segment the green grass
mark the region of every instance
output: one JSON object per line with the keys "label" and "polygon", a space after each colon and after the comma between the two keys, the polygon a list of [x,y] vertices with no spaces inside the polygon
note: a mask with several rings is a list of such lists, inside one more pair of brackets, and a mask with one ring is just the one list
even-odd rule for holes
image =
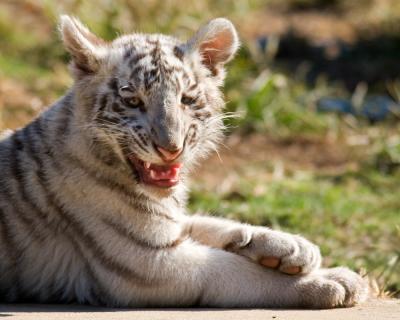
{"label": "green grass", "polygon": [[[325,266],[346,265],[357,270],[364,269],[376,278],[380,277],[380,284],[386,288],[395,291],[400,290],[400,276],[398,272],[390,274],[390,263],[399,258],[400,222],[399,216],[400,208],[398,182],[400,178],[400,172],[393,176],[384,176],[373,172],[350,173],[339,176],[322,176],[310,173],[274,181],[268,181],[254,177],[253,179],[240,180],[235,189],[226,194],[207,189],[207,186],[195,185],[190,200],[190,207],[193,212],[207,212],[213,215],[236,219],[247,223],[266,226],[291,232],[302,234],[319,245],[325,258]],[[251,168],[260,173],[269,168]]]}

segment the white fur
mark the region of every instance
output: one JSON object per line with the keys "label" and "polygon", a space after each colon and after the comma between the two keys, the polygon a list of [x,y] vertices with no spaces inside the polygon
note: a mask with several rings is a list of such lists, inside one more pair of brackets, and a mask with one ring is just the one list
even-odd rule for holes
{"label": "white fur", "polygon": [[[11,276],[18,276],[20,289],[45,302],[52,298],[49,294],[61,291],[61,300],[95,303],[100,298],[102,305],[140,307],[147,306],[189,306],[193,305],[223,307],[300,307],[329,308],[341,306],[351,306],[364,300],[367,295],[367,286],[360,276],[346,268],[320,269],[321,256],[317,247],[301,237],[265,228],[246,225],[226,219],[186,215],[186,201],[185,172],[181,183],[170,190],[161,190],[143,185],[135,180],[121,150],[116,143],[118,136],[90,125],[94,105],[92,97],[106,93],[105,78],[117,69],[122,80],[128,68],[122,64],[123,48],[130,43],[138,43],[139,50],[146,53],[147,47],[139,45],[144,36],[136,34],[122,37],[109,44],[104,44],[76,19],[62,16],[61,29],[65,45],[72,54],[77,65],[85,69],[76,74],[76,83],[68,95],[40,116],[46,132],[46,137],[34,136],[32,143],[42,160],[42,167],[27,153],[20,152],[17,159],[25,171],[23,188],[34,202],[21,198],[20,182],[10,169],[8,155],[13,147],[13,134],[1,141],[0,157],[1,183],[12,191],[10,196],[0,191],[0,208],[8,227],[13,231],[16,248],[21,251],[15,267],[5,243],[0,243],[0,288],[13,285]],[[189,167],[212,150],[222,135],[221,94],[217,87],[223,79],[211,76],[213,67],[221,67],[234,56],[239,44],[237,33],[229,20],[218,18],[203,27],[184,46],[187,55],[181,64],[170,50],[180,43],[175,39],[160,35],[153,36],[168,54],[169,65],[186,67],[191,82],[197,75],[200,89],[207,92],[211,109],[217,114],[205,124],[199,146],[182,156],[182,161]],[[105,166],[95,153],[94,140],[107,144],[119,161],[113,166]],[[186,114],[173,108],[175,97],[166,91],[169,101],[166,110],[175,116],[168,119],[174,124],[176,119],[187,120]],[[55,133],[65,121],[65,109],[71,108],[70,128],[60,142]],[[275,270],[262,266],[259,261],[272,257],[281,263]],[[154,152],[142,152],[141,156],[152,162],[161,161]],[[301,267],[301,273],[293,276],[284,273],[294,267]],[[99,178],[119,185],[125,192],[115,186],[99,182]],[[17,297],[11,288],[7,298],[12,301]],[[31,224],[18,216],[19,212],[27,215]],[[151,61],[146,58],[141,62],[144,69]],[[212,60],[203,62],[204,54],[209,55]],[[123,231],[113,228],[111,224],[118,224]],[[42,212],[44,216],[37,216],[34,212]],[[69,96],[73,96],[73,101],[66,102]],[[85,74],[87,66],[91,74]],[[150,96],[148,101],[157,101]]]}

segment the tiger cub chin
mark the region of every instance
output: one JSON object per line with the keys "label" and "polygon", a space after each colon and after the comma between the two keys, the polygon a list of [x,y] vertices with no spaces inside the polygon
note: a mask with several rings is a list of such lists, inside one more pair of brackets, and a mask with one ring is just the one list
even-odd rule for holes
{"label": "tiger cub chin", "polygon": [[73,302],[119,307],[172,306],[254,307],[295,307],[328,308],[354,305],[367,297],[367,285],[361,277],[346,268],[322,269],[319,248],[300,236],[212,217],[185,215],[186,192],[185,180],[194,165],[215,149],[222,137],[224,101],[220,89],[225,75],[224,66],[233,57],[239,46],[237,33],[231,22],[223,18],[214,19],[199,29],[190,40],[183,42],[173,37],[159,34],[128,34],[107,43],[95,35],[74,18],[62,15],[60,26],[63,43],[72,58],[70,67],[75,82],[66,94],[31,123],[0,141],[0,297],[3,302],[31,301],[68,303]]}

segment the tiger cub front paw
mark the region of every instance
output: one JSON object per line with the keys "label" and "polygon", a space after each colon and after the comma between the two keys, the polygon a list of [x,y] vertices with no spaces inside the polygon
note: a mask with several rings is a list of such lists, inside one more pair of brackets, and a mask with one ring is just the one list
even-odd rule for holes
{"label": "tiger cub front paw", "polygon": [[298,274],[306,274],[320,267],[321,261],[321,256],[319,248],[301,236],[290,234],[261,227],[249,227],[247,228],[232,230],[232,236],[231,240],[225,247],[226,250],[237,253],[261,264],[266,267],[276,269],[284,273],[293,275]]}

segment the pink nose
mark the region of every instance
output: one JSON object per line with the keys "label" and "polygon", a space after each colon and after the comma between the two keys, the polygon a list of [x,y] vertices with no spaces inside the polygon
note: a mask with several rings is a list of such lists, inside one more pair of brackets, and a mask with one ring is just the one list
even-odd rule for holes
{"label": "pink nose", "polygon": [[157,146],[158,151],[160,152],[163,159],[167,161],[172,161],[176,159],[181,153],[182,150],[180,148],[178,149],[172,150],[168,150],[164,148]]}

